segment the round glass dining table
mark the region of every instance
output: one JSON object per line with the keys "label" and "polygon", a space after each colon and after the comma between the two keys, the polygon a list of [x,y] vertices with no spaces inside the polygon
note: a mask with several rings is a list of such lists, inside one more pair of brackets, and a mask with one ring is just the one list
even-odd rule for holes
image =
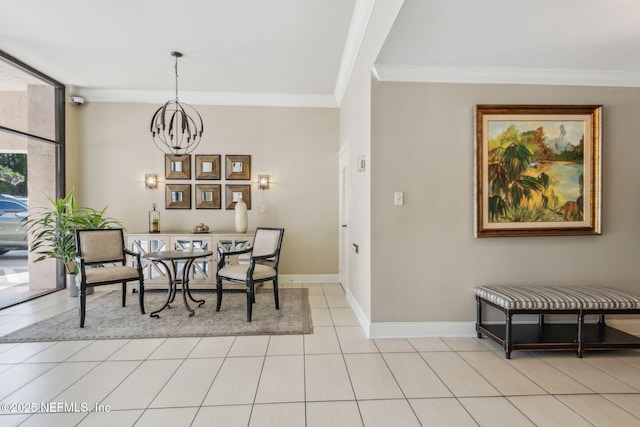
{"label": "round glass dining table", "polygon": [[[166,308],[170,308],[170,304],[175,300],[178,285],[181,286],[184,305],[189,312],[189,316],[193,316],[195,312],[189,305],[187,297],[193,302],[201,306],[206,302],[203,300],[197,300],[192,296],[189,286],[189,273],[196,259],[210,257],[214,252],[210,250],[192,249],[194,250],[171,250],[145,253],[143,257],[150,260],[156,264],[161,264],[166,271],[168,278],[168,290],[167,299],[162,308],[151,313],[150,316],[158,319],[160,312]],[[183,269],[179,269],[181,264],[184,264]]]}

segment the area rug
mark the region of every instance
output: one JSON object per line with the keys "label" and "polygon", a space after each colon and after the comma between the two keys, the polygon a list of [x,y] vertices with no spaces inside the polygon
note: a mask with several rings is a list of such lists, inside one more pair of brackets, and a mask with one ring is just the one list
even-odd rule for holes
{"label": "area rug", "polygon": [[216,292],[192,292],[195,299],[205,299],[205,304],[198,308],[196,303],[189,302],[196,314],[190,318],[184,305],[180,290],[170,307],[159,313],[160,318],[151,318],[149,314],[163,306],[166,299],[166,292],[150,291],[145,292],[145,316],[140,313],[136,294],[127,296],[127,307],[121,307],[121,291],[112,291],[87,301],[87,308],[84,328],[80,328],[78,309],[74,308],[0,337],[0,342],[22,342],[140,338],[247,335],[310,334],[313,330],[308,293],[306,288],[280,288],[280,309],[276,311],[272,290],[263,288],[256,291],[256,302],[253,306],[252,322],[246,322],[246,294],[242,292],[224,293],[220,312],[215,312]]}

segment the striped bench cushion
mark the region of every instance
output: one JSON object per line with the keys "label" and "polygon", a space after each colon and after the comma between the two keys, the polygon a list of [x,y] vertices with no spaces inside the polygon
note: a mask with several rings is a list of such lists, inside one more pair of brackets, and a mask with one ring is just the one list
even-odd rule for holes
{"label": "striped bench cushion", "polygon": [[540,286],[483,286],[475,288],[475,294],[480,298],[490,302],[502,308],[512,310],[627,310],[640,309],[640,296],[613,289],[600,287],[580,287],[570,286],[562,287]]}

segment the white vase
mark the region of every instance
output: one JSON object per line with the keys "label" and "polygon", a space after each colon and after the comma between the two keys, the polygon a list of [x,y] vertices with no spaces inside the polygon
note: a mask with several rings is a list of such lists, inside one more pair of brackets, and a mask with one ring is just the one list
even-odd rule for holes
{"label": "white vase", "polygon": [[241,233],[246,233],[248,226],[248,219],[247,206],[244,200],[240,199],[236,202],[235,209],[235,226],[236,232]]}

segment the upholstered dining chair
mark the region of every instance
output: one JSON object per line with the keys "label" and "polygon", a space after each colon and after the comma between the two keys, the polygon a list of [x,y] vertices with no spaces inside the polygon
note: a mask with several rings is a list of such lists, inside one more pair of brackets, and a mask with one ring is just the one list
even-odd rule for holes
{"label": "upholstered dining chair", "polygon": [[[117,283],[122,283],[122,306],[126,306],[126,298],[127,282],[139,281],[138,290],[138,295],[140,310],[144,315],[144,280],[140,258],[140,254],[132,252],[125,247],[122,227],[110,229],[86,229],[76,230],[76,261],[79,271],[80,326],[84,328],[86,307],[86,288]],[[126,266],[127,255],[135,257],[136,261],[136,267]]]}
{"label": "upholstered dining chair", "polygon": [[[226,252],[219,249],[219,258],[217,266],[216,280],[217,300],[216,311],[220,311],[223,293],[223,281],[245,284],[247,299],[247,322],[251,322],[253,302],[255,304],[255,284],[272,281],[275,301],[275,308],[279,310],[278,279],[278,268],[284,228],[272,228],[260,227],[256,229],[252,246],[243,250]],[[238,257],[243,254],[250,254],[248,263],[238,263]]]}

